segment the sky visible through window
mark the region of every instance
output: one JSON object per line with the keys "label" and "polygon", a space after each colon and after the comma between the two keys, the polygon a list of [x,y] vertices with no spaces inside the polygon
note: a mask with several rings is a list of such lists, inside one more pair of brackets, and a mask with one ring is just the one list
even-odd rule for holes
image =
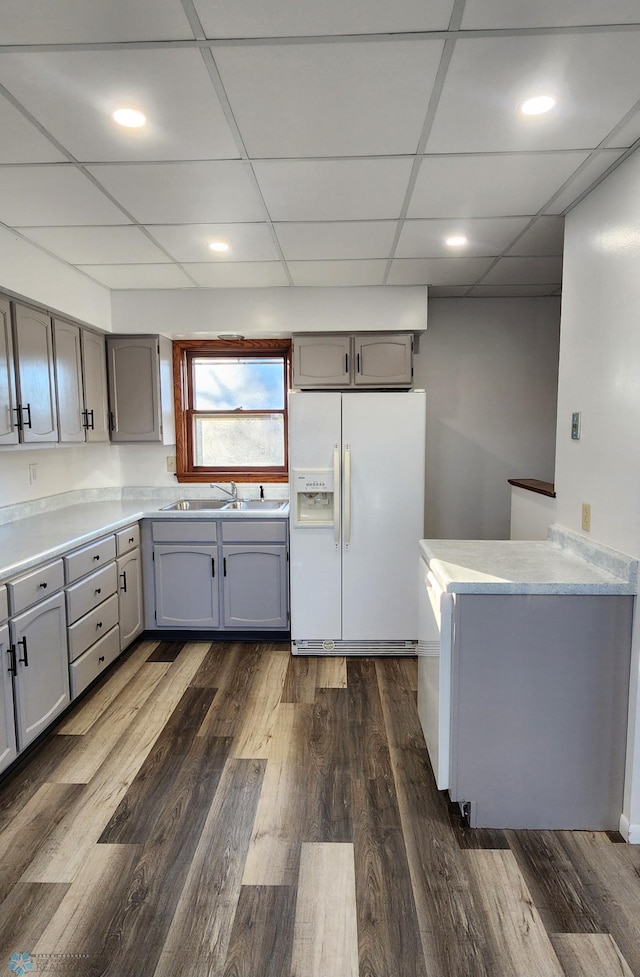
{"label": "sky visible through window", "polygon": [[194,407],[197,411],[272,410],[283,410],[285,394],[283,358],[243,357],[195,358],[193,364],[194,394]]}

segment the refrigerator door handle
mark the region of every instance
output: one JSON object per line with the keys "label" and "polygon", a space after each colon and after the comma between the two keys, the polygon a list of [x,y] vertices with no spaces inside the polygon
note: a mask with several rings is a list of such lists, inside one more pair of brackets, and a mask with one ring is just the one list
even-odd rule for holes
{"label": "refrigerator door handle", "polygon": [[350,445],[346,443],[344,451],[344,544],[347,550],[350,545],[351,529],[351,456]]}
{"label": "refrigerator door handle", "polygon": [[340,544],[341,532],[341,518],[340,495],[340,481],[341,477],[340,466],[340,451],[339,446],[335,443],[333,457],[334,479],[334,541],[336,550]]}

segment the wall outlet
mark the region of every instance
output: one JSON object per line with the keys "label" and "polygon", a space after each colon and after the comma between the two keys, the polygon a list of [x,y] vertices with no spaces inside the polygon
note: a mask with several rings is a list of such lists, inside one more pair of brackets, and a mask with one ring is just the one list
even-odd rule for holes
{"label": "wall outlet", "polygon": [[29,481],[32,485],[37,479],[37,463],[30,463],[29,466]]}
{"label": "wall outlet", "polygon": [[571,440],[579,440],[581,432],[581,413],[579,412],[572,413],[571,428]]}
{"label": "wall outlet", "polygon": [[176,461],[176,456],[167,456],[166,463],[167,461],[167,471],[173,473],[177,472]]}
{"label": "wall outlet", "polygon": [[591,505],[588,503],[582,503],[582,512],[581,525],[583,531],[590,532],[591,528]]}

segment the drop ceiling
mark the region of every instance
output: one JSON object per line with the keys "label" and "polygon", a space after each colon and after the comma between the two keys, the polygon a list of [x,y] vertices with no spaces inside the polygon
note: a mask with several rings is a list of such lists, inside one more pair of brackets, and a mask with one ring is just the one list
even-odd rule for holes
{"label": "drop ceiling", "polygon": [[[634,0],[294,0],[2,0],[0,16],[0,223],[110,289],[207,288],[286,286],[428,285],[433,295],[554,295],[561,289],[563,216],[640,144],[640,2]],[[524,97],[552,91],[559,103],[549,116],[525,120],[517,110]],[[110,114],[123,103],[144,110],[149,123],[140,130],[124,130],[113,122]],[[229,252],[218,256],[206,248],[212,238],[229,242]],[[467,246],[453,251],[444,240],[453,233],[466,235]]]}

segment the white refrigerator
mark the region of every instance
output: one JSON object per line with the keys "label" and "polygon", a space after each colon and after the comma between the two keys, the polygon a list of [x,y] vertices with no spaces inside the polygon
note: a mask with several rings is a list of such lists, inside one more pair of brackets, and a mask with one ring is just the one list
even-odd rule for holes
{"label": "white refrigerator", "polygon": [[293,654],[414,654],[419,634],[415,569],[419,540],[424,534],[425,426],[425,391],[389,392],[320,392],[292,391],[289,398],[289,464],[291,485],[290,548],[291,626]]}

